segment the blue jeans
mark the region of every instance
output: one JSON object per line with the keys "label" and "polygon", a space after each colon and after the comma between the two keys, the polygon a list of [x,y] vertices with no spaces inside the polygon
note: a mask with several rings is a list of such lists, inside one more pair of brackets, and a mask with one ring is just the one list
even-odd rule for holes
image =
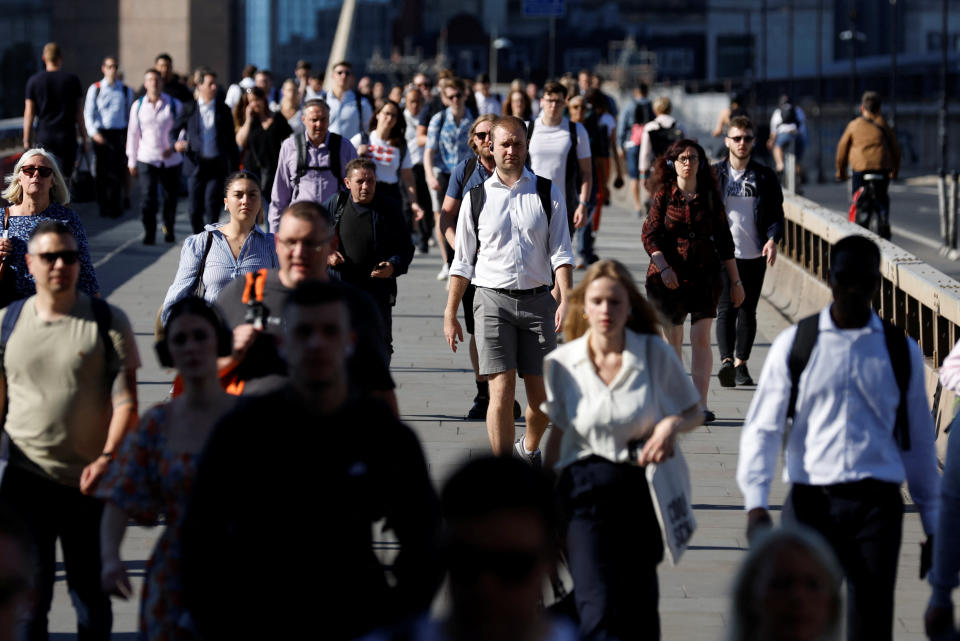
{"label": "blue jeans", "polygon": [[[0,501],[21,518],[30,530],[38,558],[36,587],[37,595],[25,638],[31,641],[47,641],[48,615],[51,605],[56,574],[56,541],[61,540],[68,591],[77,615],[77,638],[81,641],[98,640],[109,641],[112,625],[112,611],[109,597],[102,591],[100,583],[101,561],[99,533],[103,504],[100,500],[80,493],[79,489],[62,484],[11,462],[6,469],[0,489]],[[23,458],[23,454],[12,452],[10,456]]]}

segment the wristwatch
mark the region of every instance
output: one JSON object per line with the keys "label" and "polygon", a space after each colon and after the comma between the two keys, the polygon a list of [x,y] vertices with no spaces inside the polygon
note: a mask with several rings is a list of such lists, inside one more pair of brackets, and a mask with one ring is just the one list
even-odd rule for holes
{"label": "wristwatch", "polygon": [[741,285],[742,287],[742,280],[738,280],[732,284],[734,285],[733,286]]}
{"label": "wristwatch", "polygon": [[100,458],[105,458],[110,461],[113,461],[115,458],[115,453],[112,451],[103,451],[99,457]]}
{"label": "wristwatch", "polygon": [[579,203],[581,205],[585,207],[589,207],[589,203],[585,201],[580,200]]}

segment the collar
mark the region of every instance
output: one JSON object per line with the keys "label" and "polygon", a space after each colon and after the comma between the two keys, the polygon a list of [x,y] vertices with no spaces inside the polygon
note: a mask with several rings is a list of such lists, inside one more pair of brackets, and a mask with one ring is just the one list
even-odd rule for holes
{"label": "collar", "polygon": [[851,332],[883,332],[883,325],[875,311],[871,311],[870,318],[866,326],[858,328],[844,329],[837,327],[831,316],[830,311],[833,303],[829,304],[819,312],[818,331]]}
{"label": "collar", "polygon": [[118,79],[115,79],[112,83],[107,81],[105,77],[104,77],[99,81],[101,88],[108,87],[114,87],[120,84]]}
{"label": "collar", "polygon": [[202,99],[198,98],[197,103],[200,108],[211,108],[214,106],[215,102],[214,100],[211,100],[205,103]]}
{"label": "collar", "polygon": [[308,145],[318,149],[322,146],[329,146],[330,133],[329,128],[322,143],[318,144],[314,144],[310,139],[308,135],[304,134],[304,137]]}
{"label": "collar", "polygon": [[[491,185],[507,189],[513,189],[501,181],[498,170],[495,169],[490,178]],[[535,176],[530,169],[524,167],[522,173],[514,187],[521,183],[534,180]]]}
{"label": "collar", "polygon": [[[624,348],[621,354],[621,372],[630,369],[641,370],[643,365],[640,358],[644,353],[644,335],[625,328],[625,339]],[[576,366],[581,365],[593,366],[589,353],[588,343],[592,330],[588,328],[587,332],[581,337],[570,343],[574,355],[571,363]],[[621,377],[618,373],[617,378]]]}
{"label": "collar", "polygon": [[[205,225],[204,230],[208,232],[217,231],[221,228],[227,224],[225,223],[219,222],[217,223],[209,224]],[[252,228],[250,233],[262,236],[265,236],[265,234],[256,224]]]}

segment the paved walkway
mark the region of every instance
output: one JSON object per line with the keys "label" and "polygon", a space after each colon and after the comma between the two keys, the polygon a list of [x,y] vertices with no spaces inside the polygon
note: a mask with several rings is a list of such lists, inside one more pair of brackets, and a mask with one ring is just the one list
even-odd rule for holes
{"label": "paved walkway", "polygon": [[[709,402],[719,421],[685,436],[681,442],[691,470],[698,529],[691,548],[678,567],[662,564],[660,574],[663,638],[690,641],[716,641],[724,636],[729,587],[738,564],[745,552],[744,516],[735,474],[740,428],[753,388],[724,389],[713,379]],[[393,365],[402,416],[422,438],[433,479],[440,484],[462,460],[489,452],[484,423],[462,420],[476,390],[465,349],[453,355],[443,342],[441,317],[447,293],[435,277],[441,263],[437,253],[416,256],[408,275],[400,279],[399,303],[394,314],[395,350]],[[170,378],[158,368],[151,348],[154,316],[176,269],[179,248],[161,245],[147,249],[139,243],[139,224],[130,213],[118,223],[97,218],[94,207],[80,205],[105,294],[130,315],[145,365],[138,375],[141,410],[164,398]],[[896,639],[923,640],[922,614],[929,589],[917,580],[918,544],[922,535],[916,513],[906,516],[896,613]],[[596,249],[602,256],[620,259],[641,280],[648,261],[640,241],[640,224],[623,206],[606,209]],[[765,301],[760,302],[758,334],[751,369],[757,378],[771,341],[789,322]],[[129,529],[122,552],[136,580],[141,574],[158,532],[136,527]],[[50,626],[54,639],[72,639],[76,624],[63,579],[58,584]],[[115,602],[115,639],[135,638],[136,603]],[[786,489],[776,482],[771,500],[777,513]],[[186,216],[181,205],[178,240],[187,234]]]}

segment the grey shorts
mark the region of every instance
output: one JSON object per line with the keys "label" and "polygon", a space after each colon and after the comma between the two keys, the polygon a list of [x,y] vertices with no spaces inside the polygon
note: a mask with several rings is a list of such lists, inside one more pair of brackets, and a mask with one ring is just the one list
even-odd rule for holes
{"label": "grey shorts", "polygon": [[542,376],[544,357],[556,347],[555,320],[556,302],[549,291],[534,294],[518,296],[500,293],[487,288],[477,287],[473,307],[475,323],[475,336],[479,357],[479,371],[480,375],[495,374],[515,369],[522,375]]}

